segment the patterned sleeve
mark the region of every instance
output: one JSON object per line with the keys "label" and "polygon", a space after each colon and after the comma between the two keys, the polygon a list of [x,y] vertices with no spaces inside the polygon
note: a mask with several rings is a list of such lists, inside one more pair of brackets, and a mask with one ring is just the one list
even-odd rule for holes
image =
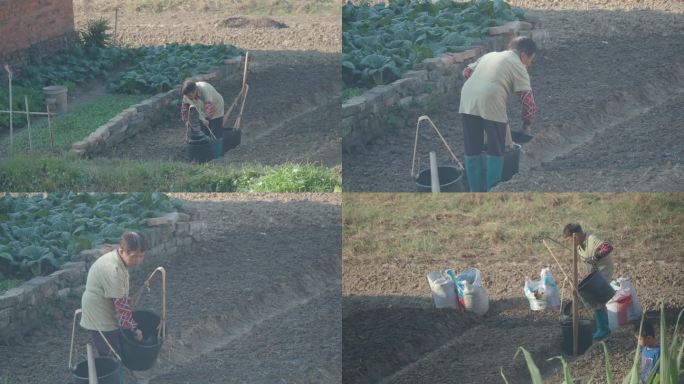
{"label": "patterned sleeve", "polygon": [[182,121],[187,122],[188,120],[188,118],[189,104],[185,103],[182,103],[181,106],[181,117]]}
{"label": "patterned sleeve", "polygon": [[522,102],[522,120],[525,125],[531,125],[533,124],[536,111],[536,105],[534,99],[533,91],[529,90],[527,91],[518,92]]}
{"label": "patterned sleeve", "polygon": [[214,114],[215,107],[214,107],[213,103],[207,101],[207,102],[204,103],[204,110],[205,116],[209,119],[211,119]]}
{"label": "patterned sleeve", "polygon": [[611,253],[613,249],[613,246],[607,241],[605,241],[596,249],[594,257],[600,260],[601,259]]}
{"label": "patterned sleeve", "polygon": [[474,69],[469,66],[466,66],[463,71],[463,77],[466,79],[470,78],[472,74],[474,71]]}
{"label": "patterned sleeve", "polygon": [[132,314],[132,310],[127,296],[125,296],[114,300],[114,304],[118,320],[120,325],[122,329],[137,329],[137,324],[133,318]]}

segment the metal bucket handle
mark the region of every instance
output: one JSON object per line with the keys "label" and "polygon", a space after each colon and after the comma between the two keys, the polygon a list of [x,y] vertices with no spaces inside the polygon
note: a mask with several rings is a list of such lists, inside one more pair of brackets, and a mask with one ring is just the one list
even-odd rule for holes
{"label": "metal bucket handle", "polygon": [[417,176],[415,172],[415,164],[419,133],[420,126],[422,121],[428,121],[442,141],[445,146],[456,163],[459,169],[459,170],[463,171],[464,168],[462,164],[458,159],[436,126],[432,121],[427,115],[423,115],[418,118],[416,126],[416,132],[414,144],[411,171],[411,176],[415,178]]}
{"label": "metal bucket handle", "polygon": [[[76,320],[78,315],[81,314],[83,317],[83,312],[81,308],[75,310],[73,321],[70,348],[68,365],[68,369],[72,371],[75,367],[72,364],[74,345],[76,325]],[[98,329],[97,332],[99,332],[102,338],[113,354],[115,358],[119,361],[121,361],[121,357],[119,355],[114,349],[109,342],[102,332],[102,331]]]}
{"label": "metal bucket handle", "polygon": [[162,308],[161,325],[158,330],[158,337],[160,340],[164,340],[166,336],[166,330],[165,326],[166,320],[167,303],[166,272],[163,267],[158,267],[151,273],[147,279],[143,284],[138,290],[133,297],[133,305],[136,306],[140,299],[145,288],[149,291],[149,284],[150,280],[154,277],[157,272],[160,272],[162,277]]}

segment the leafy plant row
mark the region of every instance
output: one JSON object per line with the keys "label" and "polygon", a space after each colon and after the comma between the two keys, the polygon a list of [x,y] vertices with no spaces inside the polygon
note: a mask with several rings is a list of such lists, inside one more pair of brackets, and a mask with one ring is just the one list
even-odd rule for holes
{"label": "leafy plant row", "polygon": [[[71,89],[76,85],[98,78],[106,79],[108,90],[113,93],[132,94],[152,94],[169,90],[178,85],[187,77],[209,72],[213,69],[223,65],[223,60],[240,55],[243,51],[231,45],[187,45],[171,44],[166,46],[133,48],[85,46],[74,46],[61,55],[54,56],[50,59],[37,59],[29,65],[23,66],[13,80],[13,95],[12,110],[18,111],[13,115],[15,126],[23,126],[26,118],[20,112],[25,110],[24,95],[28,96],[30,111],[43,111],[45,105],[41,88],[50,85],[64,85]],[[0,78],[0,110],[9,110],[9,101],[7,76],[3,74]],[[0,114],[0,132],[9,128],[9,114]],[[110,78],[112,72],[129,64],[129,67]]]}
{"label": "leafy plant row", "polygon": [[243,51],[231,45],[204,45],[196,44],[192,45],[171,44],[164,46],[143,48],[143,53],[138,57],[130,68],[112,78],[108,83],[108,89],[113,92],[130,94],[149,93],[155,93],[169,90],[178,85],[187,77],[209,72],[213,69],[223,65],[223,61],[228,58],[242,55]]}
{"label": "leafy plant row", "polygon": [[143,226],[145,219],[159,216],[176,210],[180,207],[181,201],[169,199],[164,193],[149,193],[118,194],[60,193],[15,197],[6,193],[0,200],[0,280],[4,278],[17,278],[24,279],[41,275],[49,274],[81,251],[105,243],[118,243],[120,235],[126,230],[139,229]]}
{"label": "leafy plant row", "polygon": [[402,73],[427,58],[435,57],[445,52],[460,52],[481,41],[491,27],[524,18],[522,9],[512,7],[503,0],[474,0],[466,2],[459,2],[452,0],[440,0],[434,3],[428,0],[389,0],[388,4],[382,3],[371,5],[366,4],[356,5],[349,2],[342,8],[343,26],[342,72],[344,81],[347,86],[358,86],[371,87],[375,85],[390,83],[400,77]]}

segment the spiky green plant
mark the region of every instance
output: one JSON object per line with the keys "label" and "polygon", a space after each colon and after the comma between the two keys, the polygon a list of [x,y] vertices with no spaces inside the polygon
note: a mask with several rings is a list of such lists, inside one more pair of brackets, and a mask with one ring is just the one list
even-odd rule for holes
{"label": "spiky green plant", "polygon": [[[684,355],[684,344],[679,335],[679,326],[684,309],[680,310],[675,326],[671,341],[668,342],[668,338],[666,326],[664,302],[662,302],[660,316],[660,337],[661,355],[655,366],[659,369],[653,369],[646,380],[647,383],[653,383],[656,374],[660,374],[658,384],[680,384],[680,379],[684,379],[684,371],[681,366]],[[638,343],[634,355],[633,364],[627,376],[623,379],[622,384],[640,384],[641,347]],[[543,380],[540,372],[529,352],[522,347],[519,347],[514,357],[515,359],[522,350],[531,378],[531,384],[543,384]],[[607,384],[614,384],[614,379],[606,343],[601,341],[604,350],[606,379]],[[563,365],[564,384],[571,384],[578,379],[573,378],[568,364],[562,356],[556,356],[547,360],[559,359]],[[642,315],[638,334],[641,334],[644,320]],[[501,367],[500,372],[504,382],[509,384]],[[587,381],[591,383],[593,376]]]}

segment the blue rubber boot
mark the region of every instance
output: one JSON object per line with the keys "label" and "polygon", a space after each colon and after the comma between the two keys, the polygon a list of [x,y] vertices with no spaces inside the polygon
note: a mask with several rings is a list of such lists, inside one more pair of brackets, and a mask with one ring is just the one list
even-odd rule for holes
{"label": "blue rubber boot", "polygon": [[466,175],[468,183],[468,187],[470,192],[484,192],[483,183],[483,167],[482,158],[481,154],[476,156],[465,156],[465,161]]}
{"label": "blue rubber boot", "polygon": [[486,184],[487,186],[486,191],[489,191],[501,181],[503,169],[503,156],[496,156],[486,155]]}
{"label": "blue rubber boot", "polygon": [[594,315],[596,328],[596,332],[592,336],[593,340],[598,341],[602,340],[606,338],[610,335],[611,331],[610,330],[607,309],[604,307],[594,311]]}

